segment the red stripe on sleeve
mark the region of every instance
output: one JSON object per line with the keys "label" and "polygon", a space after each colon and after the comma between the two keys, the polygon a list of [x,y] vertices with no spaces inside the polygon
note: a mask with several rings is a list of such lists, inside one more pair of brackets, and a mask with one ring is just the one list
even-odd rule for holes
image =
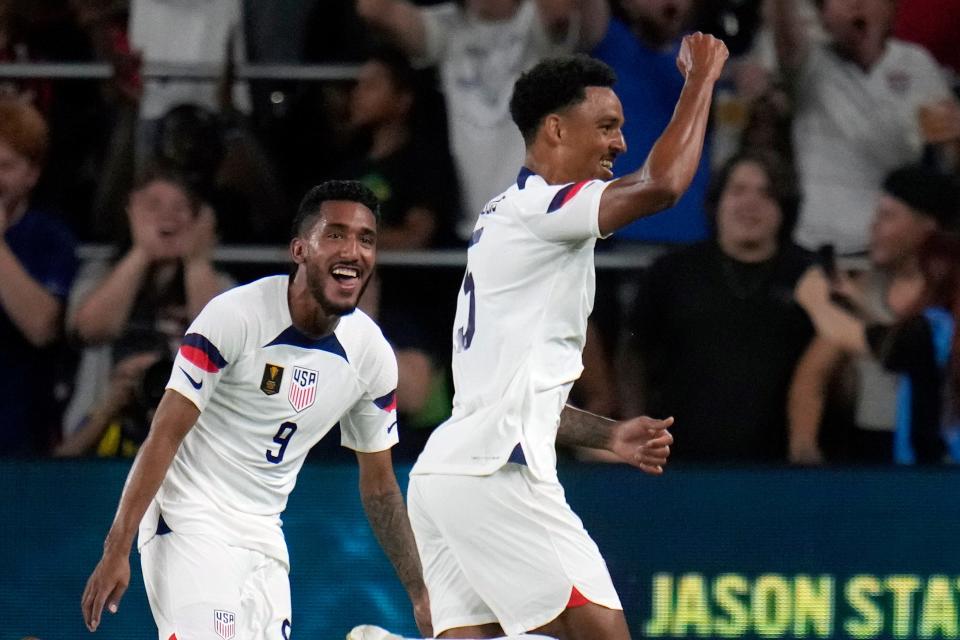
{"label": "red stripe on sleeve", "polygon": [[184,344],[179,349],[180,354],[191,363],[204,371],[214,373],[219,372],[220,368],[214,363],[204,351],[196,347]]}
{"label": "red stripe on sleeve", "polygon": [[575,184],[570,190],[564,197],[561,206],[565,205],[568,202],[587,184],[591,181],[582,181],[582,182]]}

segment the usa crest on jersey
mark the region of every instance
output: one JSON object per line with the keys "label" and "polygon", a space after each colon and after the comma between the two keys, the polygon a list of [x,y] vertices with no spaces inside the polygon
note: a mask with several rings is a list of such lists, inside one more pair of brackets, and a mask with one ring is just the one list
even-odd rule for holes
{"label": "usa crest on jersey", "polygon": [[316,399],[318,376],[319,372],[301,367],[294,367],[290,386],[288,396],[290,403],[295,410],[299,413],[313,405]]}
{"label": "usa crest on jersey", "polygon": [[235,635],[236,628],[235,613],[222,610],[214,610],[215,626],[215,630],[218,636],[224,640],[231,640]]}

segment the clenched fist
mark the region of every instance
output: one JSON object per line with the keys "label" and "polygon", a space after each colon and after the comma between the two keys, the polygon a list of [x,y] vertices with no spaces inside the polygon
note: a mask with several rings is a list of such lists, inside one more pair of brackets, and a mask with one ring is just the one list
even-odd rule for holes
{"label": "clenched fist", "polygon": [[677,66],[685,79],[697,78],[706,81],[716,81],[719,77],[729,54],[726,45],[720,40],[710,35],[696,32],[683,38],[680,50],[677,59]]}

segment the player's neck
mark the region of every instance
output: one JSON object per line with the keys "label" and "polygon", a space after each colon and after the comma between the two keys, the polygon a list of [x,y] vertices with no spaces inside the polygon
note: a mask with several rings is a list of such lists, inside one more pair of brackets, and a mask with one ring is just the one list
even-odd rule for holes
{"label": "player's neck", "polygon": [[327,313],[316,299],[310,290],[304,273],[299,270],[290,279],[287,292],[288,307],[293,326],[307,337],[317,339],[332,333],[338,324],[339,316]]}
{"label": "player's neck", "polygon": [[528,148],[524,164],[529,170],[543,178],[546,183],[553,185],[579,181],[584,179],[584,177],[574,175],[553,158],[548,152],[538,148],[535,144],[532,148]]}

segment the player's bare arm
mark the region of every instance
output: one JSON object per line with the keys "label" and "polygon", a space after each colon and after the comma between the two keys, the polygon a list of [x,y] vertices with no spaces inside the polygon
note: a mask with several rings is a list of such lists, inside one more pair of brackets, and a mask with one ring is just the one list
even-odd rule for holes
{"label": "player's bare arm", "polygon": [[561,413],[557,439],[559,444],[607,450],[616,455],[620,460],[653,475],[660,475],[668,459],[673,438],[668,429],[674,422],[672,417],[661,420],[643,416],[621,421],[616,421],[566,405]]}
{"label": "player's bare arm", "polygon": [[393,565],[398,576],[413,603],[414,613],[418,628],[425,637],[432,637],[428,594],[423,579],[421,565],[403,497],[396,480],[392,462],[391,452],[388,450],[374,453],[357,453],[360,475],[360,497],[371,528],[380,545]]}
{"label": "player's bare arm", "polygon": [[160,402],[147,438],[141,447],[132,467],[113,522],[104,544],[103,555],[87,582],[81,602],[85,624],[91,633],[98,628],[104,606],[114,614],[130,580],[129,556],[134,537],[144,513],[158,490],[183,439],[201,414],[194,404],[175,391],[168,390]]}
{"label": "player's bare arm", "polygon": [[712,36],[698,32],[684,37],[676,64],[686,80],[671,120],[652,148],[643,166],[636,171],[610,184],[601,197],[599,213],[599,226],[602,234],[609,234],[639,218],[647,216],[674,205],[690,185],[700,161],[712,99],[713,89],[729,54],[723,42]]}

